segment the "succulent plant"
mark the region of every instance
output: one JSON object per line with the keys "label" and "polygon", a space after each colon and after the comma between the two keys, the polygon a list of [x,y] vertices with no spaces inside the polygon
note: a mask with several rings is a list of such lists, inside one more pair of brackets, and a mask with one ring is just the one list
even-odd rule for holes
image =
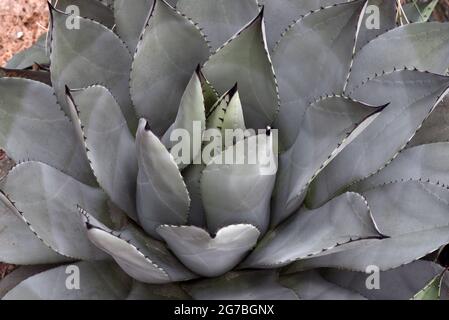
{"label": "succulent plant", "polygon": [[[447,105],[441,102],[449,86],[447,71],[449,64],[449,24],[432,22],[398,25],[396,2],[389,0],[171,0],[96,1],[60,0],[49,4],[51,23],[49,34],[32,48],[13,58],[0,75],[0,144],[14,164],[0,180],[0,261],[23,266],[0,282],[0,295],[7,299],[432,299],[445,287],[444,268],[434,259],[449,241],[449,143]],[[195,129],[203,139],[206,132],[224,133],[226,129],[254,129],[253,133],[221,144],[219,133],[206,141],[195,141]],[[174,152],[177,145],[171,138],[177,128],[188,132],[189,152]],[[264,173],[265,163],[248,161],[257,152],[268,154],[275,167],[271,174]],[[71,270],[79,270],[80,287],[67,285]],[[367,283],[375,270],[379,271],[379,288],[372,290]],[[229,155],[243,161],[233,164],[218,161]],[[77,5],[79,17],[65,12],[69,5]],[[210,154],[210,161],[203,161],[202,153]]]}

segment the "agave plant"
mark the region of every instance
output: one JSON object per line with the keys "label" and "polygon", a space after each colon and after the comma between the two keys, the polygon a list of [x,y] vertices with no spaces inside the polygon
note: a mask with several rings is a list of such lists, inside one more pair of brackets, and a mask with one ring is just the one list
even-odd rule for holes
{"label": "agave plant", "polygon": [[[14,163],[0,181],[0,261],[21,266],[0,283],[0,295],[7,299],[381,299],[438,298],[445,285],[444,268],[434,259],[449,241],[449,143],[447,105],[441,102],[449,86],[446,74],[449,64],[449,24],[429,22],[398,25],[396,2],[389,0],[177,0],[90,1],[60,0],[49,4],[51,23],[49,34],[32,48],[12,58],[0,78],[0,144]],[[227,129],[252,129],[257,133],[237,138],[218,147],[211,141],[195,141],[195,122],[202,138],[210,128],[221,134]],[[189,152],[173,152],[177,145],[171,138],[177,128],[188,132]],[[267,175],[261,161],[249,162],[250,155],[260,151],[270,155],[276,169]],[[231,153],[243,162],[229,165],[216,161]],[[80,283],[69,283],[77,269]],[[202,161],[202,153],[211,154],[211,161]],[[75,13],[65,10],[70,6],[80,9]]]}

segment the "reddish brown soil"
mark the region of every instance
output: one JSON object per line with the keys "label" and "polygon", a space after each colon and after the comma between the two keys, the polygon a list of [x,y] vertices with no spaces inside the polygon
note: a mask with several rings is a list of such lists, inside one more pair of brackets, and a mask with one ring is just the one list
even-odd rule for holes
{"label": "reddish brown soil", "polygon": [[32,45],[40,35],[46,31],[48,21],[46,0],[0,0],[0,65],[3,65],[14,53],[22,50]]}

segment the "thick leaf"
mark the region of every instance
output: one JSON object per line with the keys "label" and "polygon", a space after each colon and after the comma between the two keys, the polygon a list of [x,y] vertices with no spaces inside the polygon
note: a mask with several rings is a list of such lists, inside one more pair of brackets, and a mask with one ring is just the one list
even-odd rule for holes
{"label": "thick leaf", "polygon": [[59,102],[67,113],[69,112],[65,94],[65,87],[67,86],[72,89],[83,88],[96,84],[104,85],[109,89],[118,102],[132,130],[136,125],[136,119],[129,93],[129,86],[128,82],[131,65],[131,57],[124,43],[110,30],[97,22],[79,17],[79,29],[67,29],[66,24],[67,15],[52,9],[51,58],[51,68],[52,82]]}
{"label": "thick leaf", "polygon": [[177,166],[172,156],[156,136],[150,130],[146,120],[141,119],[139,125],[136,140],[136,144],[139,170],[137,182],[137,208],[139,221],[145,231],[154,237],[159,238],[156,228],[163,224],[178,225],[183,225],[187,223],[190,200],[188,192],[185,184]]}
{"label": "thick leaf", "polygon": [[84,210],[80,208],[83,218],[89,239],[99,248],[111,255],[124,271],[137,280],[142,282],[154,284],[167,283],[188,280],[196,277],[182,265],[168,250],[164,244],[149,237],[142,231],[131,225],[127,226],[119,232],[113,231],[91,216]]}
{"label": "thick leaf", "polygon": [[237,90],[237,85],[236,85],[218,99],[217,103],[212,107],[208,115],[206,125],[208,129],[215,128],[221,131],[220,132],[222,137],[222,145],[224,149],[236,143],[236,142],[245,138],[245,131],[246,127],[244,117],[243,110],[239,94]]}
{"label": "thick leaf", "polygon": [[202,27],[210,42],[212,47],[216,49],[256,16],[258,12],[258,7],[257,0],[217,0],[213,1],[207,0],[180,0],[177,4],[177,9],[197,23]]}
{"label": "thick leaf", "polygon": [[206,60],[209,54],[209,48],[198,28],[193,23],[162,0],[156,0],[152,8],[150,17],[142,37],[138,45],[132,67],[130,85],[132,99],[139,116],[147,119],[150,123],[152,130],[160,137],[175,120],[181,98],[190,79],[198,64]]}
{"label": "thick leaf", "polygon": [[268,268],[284,266],[292,262],[313,256],[342,245],[363,239],[382,237],[377,230],[365,199],[356,193],[346,193],[332,200],[322,207],[314,210],[301,209],[277,228],[269,232],[244,263],[244,267]]}
{"label": "thick leaf", "polygon": [[369,268],[367,273],[363,272],[355,272],[333,269],[322,269],[321,276],[328,281],[349,290],[354,291],[370,300],[403,300],[410,299],[418,290],[422,288],[436,275],[441,274],[442,267],[432,262],[426,261],[416,261],[411,263],[389,271],[381,272],[377,275],[379,278],[379,288],[368,289],[367,284],[373,285],[376,284],[374,278],[376,276],[373,272],[376,268]]}
{"label": "thick leaf", "polygon": [[308,105],[323,96],[341,94],[343,91],[352,62],[352,54],[355,46],[356,34],[360,23],[362,10],[367,2],[359,0],[353,2],[341,4],[312,12],[290,26],[274,49],[273,60],[279,86],[281,103],[280,112],[275,126],[280,128],[281,143],[286,150],[294,143],[300,129],[298,125],[302,120]]}
{"label": "thick leaf", "polygon": [[215,89],[211,84],[205,77],[201,71],[200,69],[199,75],[201,83],[203,93],[205,108],[206,113],[208,113],[218,100],[219,98],[218,94]]}
{"label": "thick leaf", "polygon": [[58,254],[47,246],[33,233],[7,198],[0,192],[0,261],[11,264],[25,265],[50,263],[66,261],[67,258]]}
{"label": "thick leaf", "polygon": [[237,83],[239,87],[240,96],[247,126],[254,129],[261,129],[272,123],[279,109],[279,105],[278,90],[272,65],[270,56],[267,50],[263,17],[263,10],[258,16],[236,34],[227,42],[215,52],[205,64],[203,70],[206,77],[219,92],[223,93]]}
{"label": "thick leaf", "polygon": [[[5,295],[4,300],[120,300],[126,298],[131,289],[132,281],[126,274],[121,271],[115,263],[107,262],[87,262],[86,261],[58,267],[35,275],[25,280]],[[79,289],[73,288],[69,285],[77,285],[76,281],[71,280],[77,273],[79,276]]]}
{"label": "thick leaf", "polygon": [[[200,77],[199,67],[192,77],[182,97],[177,116],[175,121],[169,129],[164,135],[161,140],[169,150],[175,145],[183,151],[189,150],[189,155],[184,155],[182,151],[178,154],[171,153],[174,155],[179,168],[182,169],[193,163],[193,160],[200,156],[202,144],[198,141],[198,137],[202,137],[206,124],[204,100]],[[183,130],[180,133],[174,130]]]}
{"label": "thick leaf", "polygon": [[263,5],[265,9],[265,13],[267,29],[267,40],[270,51],[275,45],[276,41],[278,41],[284,31],[288,28],[289,24],[296,21],[304,15],[316,10],[318,10],[323,7],[327,7],[335,4],[345,2],[345,0],[258,0],[259,5]]}
{"label": "thick leaf", "polygon": [[445,273],[441,273],[441,274],[433,278],[423,289],[418,292],[413,296],[413,300],[440,300],[442,282],[444,274]]}
{"label": "thick leaf", "polygon": [[107,197],[101,190],[85,185],[74,179],[45,164],[37,162],[26,162],[16,166],[1,182],[1,190],[10,200],[23,220],[27,223],[31,231],[48,246],[62,255],[73,258],[82,259],[96,259],[101,258],[105,256],[88,241],[84,227],[79,218],[76,207],[79,204],[97,213],[97,217],[110,224]]}
{"label": "thick leaf", "polygon": [[439,1],[440,0],[431,0],[426,3],[421,3],[415,0],[414,0],[409,3],[406,3],[402,5],[404,13],[409,23],[419,23],[426,22],[430,19],[431,15]]}
{"label": "thick leaf", "polygon": [[44,162],[74,177],[80,181],[92,185],[96,184],[83,149],[83,145],[78,140],[73,125],[58,105],[54,96],[52,88],[42,83],[26,79],[8,78],[0,78],[0,146],[5,149],[10,157],[17,162],[29,159]]}
{"label": "thick leaf", "polygon": [[447,213],[449,200],[449,191],[446,187],[422,181],[407,181],[405,182],[395,182],[377,187],[369,190],[360,190],[367,200],[379,230],[389,238],[378,240],[371,240],[348,247],[347,250],[297,262],[292,270],[300,270],[319,267],[331,267],[342,268],[357,271],[364,271],[370,265],[378,266],[380,270],[389,270],[414,261],[436,250],[449,242],[449,217]]}
{"label": "thick leaf", "polygon": [[318,271],[313,270],[285,276],[280,279],[281,284],[292,289],[301,300],[365,300],[365,298],[356,292],[346,289],[324,279]]}
{"label": "thick leaf", "polygon": [[347,141],[355,138],[377,114],[383,108],[374,108],[341,96],[331,96],[321,98],[307,107],[301,121],[298,125],[301,129],[292,147],[280,156],[279,174],[276,183],[276,193],[273,204],[272,225],[277,224],[299,208],[304,198],[305,193],[312,180],[331,162],[334,157],[346,147]]}
{"label": "thick leaf", "polygon": [[80,90],[67,92],[70,111],[74,123],[78,126],[78,130],[85,145],[87,155],[94,173],[100,185],[114,202],[131,217],[135,220],[137,216],[135,203],[137,174],[138,169],[134,138],[129,129],[119,106],[114,98],[106,88],[101,86],[93,86]]}
{"label": "thick leaf", "polygon": [[408,24],[394,29],[381,35],[363,47],[356,55],[349,80],[347,92],[351,92],[355,86],[359,85],[368,78],[372,78],[383,72],[390,72],[396,69],[401,69],[405,67],[411,69],[415,68],[439,74],[445,74],[449,65],[449,24],[445,23],[431,22],[432,23],[414,24]]}
{"label": "thick leaf", "polygon": [[282,286],[278,282],[278,276],[276,272],[272,271],[249,271],[247,272],[235,272],[229,273],[219,278],[204,280],[191,284],[185,286],[186,291],[196,300],[212,299],[213,300],[297,300],[298,298],[292,290]]}
{"label": "thick leaf", "polygon": [[47,34],[43,34],[43,35],[39,37],[36,43],[29,48],[22,51],[16,54],[6,63],[5,67],[12,69],[25,69],[30,67],[36,63],[44,65],[50,64],[49,53],[46,47]]}
{"label": "thick leaf", "polygon": [[442,76],[414,71],[403,70],[387,74],[381,75],[369,81],[355,92],[352,98],[374,105],[381,105],[390,102],[387,108],[350,144],[338,154],[335,158],[320,174],[312,183],[308,196],[307,204],[313,208],[321,205],[346,188],[350,184],[376,172],[397,156],[398,152],[404,148],[424,121],[431,113],[445,92],[449,84],[449,79]]}
{"label": "thick leaf", "polygon": [[121,37],[128,47],[130,52],[134,54],[138,42],[146,22],[154,1],[152,0],[132,0],[132,4],[127,0],[114,0],[114,14],[117,34]]}
{"label": "thick leaf", "polygon": [[368,190],[380,185],[388,183],[391,181],[417,180],[430,181],[434,183],[440,182],[443,185],[449,185],[449,143],[443,142],[423,145],[403,150],[391,163],[374,175],[351,186],[350,189],[359,191]]}
{"label": "thick leaf", "polygon": [[180,260],[184,265],[197,274],[208,277],[217,277],[233,269],[247,254],[256,244],[260,233],[254,226],[245,224],[227,226],[217,231],[216,235],[212,238],[208,232],[203,229],[193,226],[170,226],[166,225],[160,226],[157,230],[160,236],[164,239],[171,250]]}
{"label": "thick leaf", "polygon": [[206,215],[208,230],[213,233],[227,225],[244,223],[254,225],[263,234],[269,225],[270,209],[270,198],[275,182],[277,167],[277,154],[273,140],[273,134],[267,131],[268,135],[262,134],[239,141],[236,145],[230,147],[220,154],[215,156],[207,165],[203,172],[201,180],[201,192]]}
{"label": "thick leaf", "polygon": [[97,21],[98,22],[111,29],[114,25],[114,15],[112,10],[97,0],[51,0],[56,9],[71,15],[75,14],[75,13],[70,6],[76,6],[79,12],[79,16]]}

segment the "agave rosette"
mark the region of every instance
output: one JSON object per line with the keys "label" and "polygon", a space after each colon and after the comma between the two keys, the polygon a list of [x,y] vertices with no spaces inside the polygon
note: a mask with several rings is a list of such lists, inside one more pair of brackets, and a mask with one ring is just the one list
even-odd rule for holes
{"label": "agave rosette", "polygon": [[[0,261],[23,266],[0,283],[0,294],[6,298],[129,299],[193,298],[198,299],[313,299],[317,298],[360,299],[426,297],[430,286],[441,285],[442,266],[424,258],[449,243],[448,134],[443,98],[449,86],[448,24],[432,22],[396,26],[396,6],[392,0],[269,0],[171,0],[59,1],[50,5],[51,27],[47,40],[13,58],[0,81],[0,143],[15,164],[0,181]],[[201,136],[206,130],[247,129],[262,130],[271,126],[279,131],[279,144],[269,130],[240,139],[211,152],[218,158],[231,152],[247,160],[238,147],[269,151],[276,165],[273,174],[264,174],[262,163],[225,164],[196,161],[211,145],[193,141],[188,163],[180,164],[171,151],[175,146],[168,136],[177,128],[193,133],[192,122],[198,122]],[[82,282],[79,290],[69,290],[64,282],[67,265],[79,267]],[[366,271],[373,266],[382,272],[381,290],[365,288]],[[381,28],[368,28],[368,11],[374,4],[381,14]],[[79,7],[78,27],[70,27],[65,9],[69,4]],[[38,70],[24,70],[37,62]]]}

